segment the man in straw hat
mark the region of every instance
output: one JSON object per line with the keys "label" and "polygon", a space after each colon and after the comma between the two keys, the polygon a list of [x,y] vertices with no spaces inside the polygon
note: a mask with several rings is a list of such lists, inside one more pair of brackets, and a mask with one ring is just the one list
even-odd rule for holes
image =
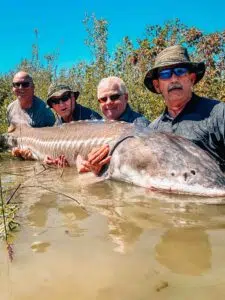
{"label": "man in straw hat", "polygon": [[[160,116],[149,125],[149,128],[154,131],[161,131],[173,133],[184,137],[190,140],[211,154],[216,160],[224,172],[225,170],[225,103],[220,101],[198,96],[193,92],[193,87],[203,78],[205,71],[205,65],[202,61],[201,63],[191,62],[186,48],[179,45],[175,45],[167,48],[160,52],[156,58],[154,67],[148,71],[145,77],[144,82],[146,86],[151,92],[161,94],[164,100],[166,108]],[[95,167],[102,163],[100,158],[107,154],[103,145],[98,151],[92,163]]]}
{"label": "man in straw hat", "polygon": [[215,100],[207,99],[196,95],[193,91],[193,87],[203,78],[205,71],[205,65],[202,61],[201,63],[191,62],[186,48],[179,45],[175,45],[167,48],[160,52],[156,58],[154,67],[148,71],[145,77],[144,82],[145,85],[151,92],[161,94],[163,97],[166,107],[165,111],[158,119],[154,121],[150,127],[172,132],[176,132],[177,128],[182,124],[182,127],[191,122],[204,120],[209,117],[212,112],[214,107],[221,102]]}
{"label": "man in straw hat", "polygon": [[219,164],[221,169],[225,171],[225,103],[220,101],[198,96],[193,91],[193,87],[203,78],[205,71],[205,66],[203,62],[198,63],[191,62],[186,48],[179,45],[175,45],[167,48],[160,52],[156,58],[154,67],[148,71],[145,77],[144,82],[146,86],[151,92],[161,94],[164,100],[166,108],[162,114],[148,126],[155,131],[161,131],[170,132],[184,137],[190,140],[211,154]]}

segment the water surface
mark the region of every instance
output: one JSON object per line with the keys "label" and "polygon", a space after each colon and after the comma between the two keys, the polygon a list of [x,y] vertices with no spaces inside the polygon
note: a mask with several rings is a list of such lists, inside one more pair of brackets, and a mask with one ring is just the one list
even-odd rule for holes
{"label": "water surface", "polygon": [[10,263],[4,240],[0,245],[0,299],[32,300],[91,299],[123,300],[127,299],[136,300],[155,299],[192,300],[225,299],[225,261],[224,257],[225,241],[225,206],[202,204],[203,199],[150,193],[144,189],[119,182],[96,182],[91,174],[77,175],[74,169],[45,169],[38,163],[13,160],[1,162],[0,169],[4,190],[9,190],[8,195],[17,187],[21,184],[12,201],[20,204],[17,220],[21,225],[13,240],[14,259]]}

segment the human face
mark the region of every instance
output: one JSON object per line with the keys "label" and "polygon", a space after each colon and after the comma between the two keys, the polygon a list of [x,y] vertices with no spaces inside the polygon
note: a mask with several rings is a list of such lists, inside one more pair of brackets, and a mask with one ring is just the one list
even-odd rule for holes
{"label": "human face", "polygon": [[[63,118],[65,122],[69,122],[72,121],[72,115],[75,108],[75,98],[72,92],[66,92],[61,95],[56,97],[53,97],[51,98],[52,102],[52,107],[56,112],[57,114]],[[55,100],[55,104],[54,102]]]}
{"label": "human face", "polygon": [[126,94],[122,94],[120,90],[119,85],[117,84],[108,83],[103,85],[98,88],[98,100],[100,104],[100,108],[106,119],[113,120],[118,120],[121,115],[125,111],[128,99],[128,95]]}
{"label": "human face", "polygon": [[164,68],[158,71],[158,79],[153,80],[153,84],[155,88],[158,93],[162,94],[163,97],[168,108],[172,108],[178,106],[184,106],[191,99],[192,93],[192,88],[196,79],[195,73],[190,73],[189,71],[185,72],[182,65],[180,66],[176,66]]}
{"label": "human face", "polygon": [[22,104],[25,102],[31,106],[34,93],[34,87],[33,83],[25,72],[19,72],[14,76],[12,86],[13,84],[13,91],[17,98],[21,103]]}

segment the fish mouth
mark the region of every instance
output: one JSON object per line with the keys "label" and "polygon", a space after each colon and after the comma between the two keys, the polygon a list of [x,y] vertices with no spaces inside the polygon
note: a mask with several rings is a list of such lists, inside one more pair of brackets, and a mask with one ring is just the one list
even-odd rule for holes
{"label": "fish mouth", "polygon": [[211,189],[203,188],[199,186],[193,190],[191,188],[187,189],[188,190],[183,189],[168,187],[158,187],[152,186],[147,189],[151,192],[155,192],[169,194],[184,195],[201,197],[206,198],[221,198],[225,200],[225,190],[214,188]]}

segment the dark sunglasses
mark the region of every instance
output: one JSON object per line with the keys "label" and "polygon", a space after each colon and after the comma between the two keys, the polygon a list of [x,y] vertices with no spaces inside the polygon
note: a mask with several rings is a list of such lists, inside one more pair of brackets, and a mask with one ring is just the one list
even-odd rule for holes
{"label": "dark sunglasses", "polygon": [[100,103],[104,103],[107,102],[108,97],[111,101],[115,101],[119,99],[122,95],[120,94],[114,94],[112,95],[111,95],[107,97],[103,97],[98,99],[99,104]]}
{"label": "dark sunglasses", "polygon": [[161,79],[165,80],[166,79],[170,79],[174,73],[177,77],[178,77],[182,76],[188,73],[189,71],[189,69],[185,67],[175,67],[177,68],[165,69],[158,72],[158,78]]}
{"label": "dark sunglasses", "polygon": [[13,82],[12,84],[14,88],[17,88],[21,86],[23,88],[28,88],[30,86],[30,82]]}
{"label": "dark sunglasses", "polygon": [[51,104],[57,105],[55,104],[60,104],[60,102],[64,102],[68,101],[71,97],[71,93],[68,93],[63,95],[59,98],[53,98],[49,100],[51,100]]}

